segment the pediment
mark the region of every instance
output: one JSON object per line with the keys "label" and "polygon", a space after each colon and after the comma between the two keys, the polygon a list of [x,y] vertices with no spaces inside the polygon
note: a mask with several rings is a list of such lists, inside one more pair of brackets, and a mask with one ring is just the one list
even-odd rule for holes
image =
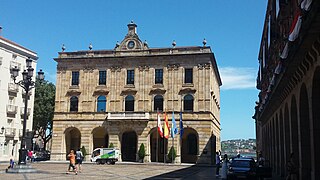
{"label": "pediment", "polygon": [[137,25],[132,21],[127,25],[128,27],[128,32],[124,39],[122,40],[120,44],[118,43],[116,44],[115,51],[131,51],[149,49],[148,46],[149,45],[145,42],[142,42],[139,37],[137,33],[136,32]]}
{"label": "pediment", "polygon": [[137,92],[137,90],[133,89],[124,89],[126,90],[122,90],[121,93],[122,97],[124,95],[135,95]]}
{"label": "pediment", "polygon": [[155,89],[151,89],[149,93],[150,95],[155,94],[161,94],[161,95],[165,94],[166,90],[164,89],[157,88]]}
{"label": "pediment", "polygon": [[196,89],[190,88],[184,88],[179,91],[179,95],[188,94],[194,94],[196,91]]}
{"label": "pediment", "polygon": [[70,90],[68,90],[66,94],[66,96],[78,96],[82,93],[78,90],[72,89]]}
{"label": "pediment", "polygon": [[94,96],[106,95],[110,92],[108,90],[98,89],[99,90],[95,90],[93,93],[93,97]]}

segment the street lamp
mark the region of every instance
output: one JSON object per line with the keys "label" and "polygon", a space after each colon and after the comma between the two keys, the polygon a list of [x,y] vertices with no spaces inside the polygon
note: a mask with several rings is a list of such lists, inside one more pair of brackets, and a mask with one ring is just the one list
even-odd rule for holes
{"label": "street lamp", "polygon": [[[33,72],[34,70],[32,67],[32,63],[33,59],[29,58],[27,59],[26,60],[26,67],[27,69],[22,72],[22,80],[16,82],[16,77],[18,76],[19,70],[17,67],[12,68],[11,70],[13,79],[15,84],[17,84],[22,87],[25,91],[24,110],[24,111],[23,132],[21,141],[21,145],[19,151],[19,160],[18,164],[26,164],[26,159],[27,151],[25,147],[26,145],[26,128],[27,112],[27,108],[29,92],[31,89],[35,87],[35,81],[32,81]],[[43,73],[41,69],[38,73],[38,77],[37,77],[41,82],[44,78],[44,71]]]}

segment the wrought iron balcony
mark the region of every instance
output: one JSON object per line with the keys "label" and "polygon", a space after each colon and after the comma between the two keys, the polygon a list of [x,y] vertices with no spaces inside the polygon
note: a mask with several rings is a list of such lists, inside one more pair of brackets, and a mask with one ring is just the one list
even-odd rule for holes
{"label": "wrought iron balcony", "polygon": [[21,69],[21,64],[17,62],[11,61],[10,64],[10,69],[17,67],[20,71]]}
{"label": "wrought iron balcony", "polygon": [[7,105],[7,114],[16,114],[17,112],[18,107],[13,105]]}
{"label": "wrought iron balcony", "polygon": [[16,134],[16,128],[5,128],[5,136],[8,137],[14,137]]}
{"label": "wrought iron balcony", "polygon": [[23,135],[23,129],[19,129],[19,137],[22,137]]}
{"label": "wrought iron balcony", "polygon": [[[24,114],[24,107],[20,107],[20,115],[23,116]],[[27,108],[27,116],[29,116],[31,111],[31,108]]]}
{"label": "wrought iron balcony", "polygon": [[17,84],[13,83],[8,83],[8,91],[13,93],[17,93],[19,90],[19,86]]}

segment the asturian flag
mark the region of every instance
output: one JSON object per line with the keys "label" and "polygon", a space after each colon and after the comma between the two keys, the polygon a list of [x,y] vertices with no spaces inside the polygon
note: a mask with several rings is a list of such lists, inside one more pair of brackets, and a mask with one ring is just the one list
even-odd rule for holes
{"label": "asturian flag", "polygon": [[160,114],[158,111],[157,118],[157,124],[158,132],[163,139],[163,129],[161,123]]}
{"label": "asturian flag", "polygon": [[169,131],[170,131],[169,127],[167,114],[165,112],[165,114],[164,117],[165,115],[164,120],[164,136],[167,140],[169,137]]}
{"label": "asturian flag", "polygon": [[174,116],[174,111],[172,114],[172,120],[171,133],[171,137],[174,138],[175,134],[179,133],[178,132],[178,131],[176,123]]}

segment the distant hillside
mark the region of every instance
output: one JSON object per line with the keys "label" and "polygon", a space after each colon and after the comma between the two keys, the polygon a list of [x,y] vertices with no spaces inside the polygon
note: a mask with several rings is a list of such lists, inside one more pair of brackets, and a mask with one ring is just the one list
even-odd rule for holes
{"label": "distant hillside", "polygon": [[230,156],[234,156],[238,154],[239,153],[244,156],[256,156],[256,140],[254,139],[246,139],[248,140],[242,139],[232,139],[234,140],[230,140],[222,141],[221,144],[222,154],[227,154]]}

